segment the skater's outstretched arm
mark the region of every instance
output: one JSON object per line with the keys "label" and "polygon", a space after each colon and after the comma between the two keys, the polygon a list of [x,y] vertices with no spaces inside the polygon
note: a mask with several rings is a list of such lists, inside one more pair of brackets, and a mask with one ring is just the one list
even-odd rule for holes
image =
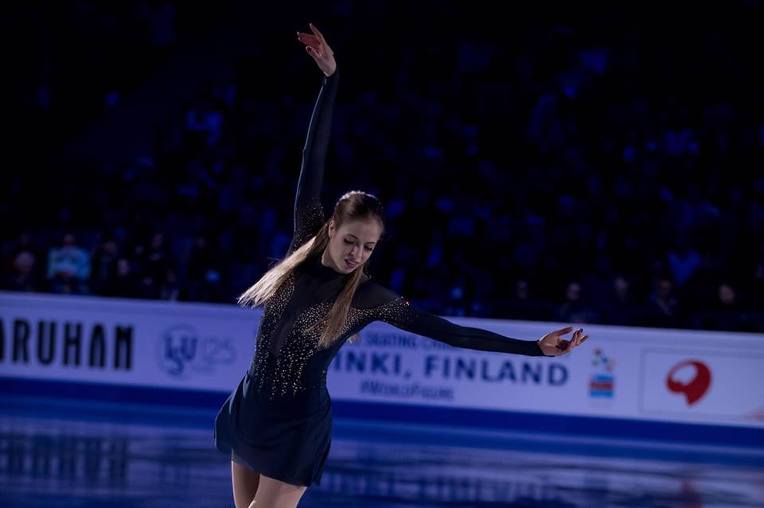
{"label": "skater's outstretched arm", "polygon": [[403,297],[375,282],[371,282],[364,289],[363,293],[359,295],[358,305],[365,309],[367,323],[374,321],[384,321],[398,328],[443,342],[455,347],[486,351],[510,353],[532,356],[556,356],[568,353],[589,338],[581,328],[575,331],[569,341],[561,337],[573,331],[573,327],[566,327],[549,333],[537,340],[526,340],[507,337],[484,329],[462,326],[430,313],[416,308]]}

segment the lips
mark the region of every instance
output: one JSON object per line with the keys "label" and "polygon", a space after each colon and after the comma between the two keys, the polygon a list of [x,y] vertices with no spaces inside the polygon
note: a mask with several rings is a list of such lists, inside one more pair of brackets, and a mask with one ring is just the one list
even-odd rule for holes
{"label": "lips", "polygon": [[349,268],[353,268],[357,266],[359,264],[357,263],[353,263],[349,261],[346,258],[345,262],[346,264]]}

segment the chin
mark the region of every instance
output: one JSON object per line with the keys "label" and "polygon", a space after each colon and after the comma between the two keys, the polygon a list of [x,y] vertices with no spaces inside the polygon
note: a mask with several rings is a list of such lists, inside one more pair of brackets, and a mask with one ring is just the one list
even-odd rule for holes
{"label": "chin", "polygon": [[362,264],[359,264],[352,267],[348,267],[348,265],[346,265],[344,261],[343,261],[341,265],[341,269],[343,273],[348,274],[353,272],[358,269],[362,267]]}

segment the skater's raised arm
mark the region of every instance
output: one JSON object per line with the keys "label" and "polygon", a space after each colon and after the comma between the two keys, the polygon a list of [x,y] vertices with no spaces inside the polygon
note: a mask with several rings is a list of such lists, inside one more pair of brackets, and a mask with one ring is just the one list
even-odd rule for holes
{"label": "skater's raised arm", "polygon": [[338,74],[333,52],[318,29],[310,24],[311,33],[297,33],[298,40],[305,45],[305,49],[323,73],[322,86],[315,103],[303,151],[301,168],[294,203],[293,237],[288,252],[293,252],[314,235],[320,228],[324,221],[324,213],[320,199],[326,156],[331,130],[334,102],[336,97]]}

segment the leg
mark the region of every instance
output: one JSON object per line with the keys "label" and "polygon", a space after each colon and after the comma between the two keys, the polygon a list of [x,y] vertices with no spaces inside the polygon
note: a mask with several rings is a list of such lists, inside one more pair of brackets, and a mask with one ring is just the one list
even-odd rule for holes
{"label": "leg", "polygon": [[259,473],[244,465],[231,460],[231,464],[232,484],[234,500],[236,508],[248,508],[253,501],[257,492],[260,478]]}
{"label": "leg", "polygon": [[295,485],[290,484],[261,475],[260,485],[257,491],[254,503],[254,508],[295,508],[303,494],[307,490],[307,486]]}

